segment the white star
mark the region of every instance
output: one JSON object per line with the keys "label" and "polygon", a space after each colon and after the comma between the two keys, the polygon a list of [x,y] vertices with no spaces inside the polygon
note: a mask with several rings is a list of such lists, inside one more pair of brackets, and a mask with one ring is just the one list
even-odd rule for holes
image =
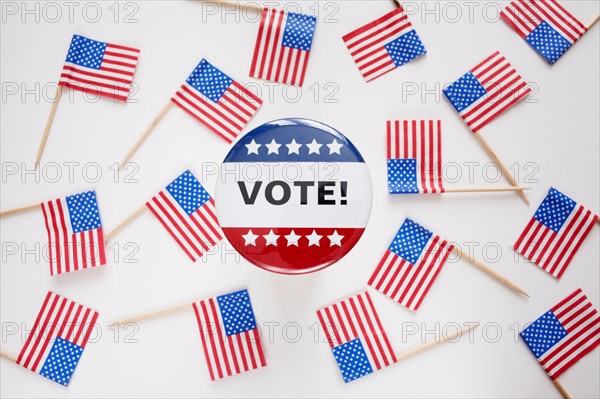
{"label": "white star", "polygon": [[285,237],[287,241],[287,246],[289,246],[293,245],[298,246],[298,241],[301,237],[301,236],[294,234],[296,233],[292,230],[289,235],[285,235]]}
{"label": "white star", "polygon": [[253,153],[258,155],[258,150],[262,145],[255,142],[254,138],[251,143],[244,145],[248,148],[248,152],[247,155],[249,155]]}
{"label": "white star", "polygon": [[341,155],[340,150],[343,146],[344,145],[339,143],[334,139],[332,142],[332,143],[326,145],[329,147],[329,155],[334,154],[334,153],[337,154]]}
{"label": "white star", "polygon": [[306,236],[309,241],[309,247],[314,245],[319,246],[320,246],[319,242],[322,237],[322,236],[317,234],[315,230],[312,231],[311,235]]}
{"label": "white star", "polygon": [[278,144],[273,138],[271,142],[271,143],[265,145],[268,149],[268,154],[273,154],[271,153],[278,154],[279,148],[281,145],[282,144]]}
{"label": "white star", "polygon": [[301,148],[302,144],[298,144],[294,138],[289,144],[285,144],[288,149],[288,154],[290,154],[294,153],[299,155],[299,149]]}
{"label": "white star", "polygon": [[306,145],[309,149],[309,154],[315,153],[316,154],[320,154],[320,148],[322,145],[317,142],[316,139],[313,139],[311,143]]}
{"label": "white star", "polygon": [[276,246],[277,244],[277,240],[280,236],[275,234],[272,229],[267,235],[264,235],[264,237],[266,241],[266,246],[272,245]]}
{"label": "white star", "polygon": [[327,236],[330,241],[330,247],[336,245],[341,247],[341,240],[345,237],[343,236],[338,234],[336,229],[334,232],[330,235]]}
{"label": "white star", "polygon": [[242,235],[245,241],[245,246],[251,245],[255,246],[256,244],[255,242],[258,236],[253,233],[252,230],[248,230],[250,231],[245,235]]}

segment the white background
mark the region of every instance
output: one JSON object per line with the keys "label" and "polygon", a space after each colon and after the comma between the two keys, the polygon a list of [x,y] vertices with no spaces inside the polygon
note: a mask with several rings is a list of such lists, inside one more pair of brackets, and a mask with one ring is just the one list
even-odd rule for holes
{"label": "white background", "polygon": [[[2,350],[17,355],[23,343],[20,334],[6,335],[7,330],[23,322],[30,328],[48,288],[100,311],[101,326],[118,319],[248,287],[259,324],[278,323],[271,343],[264,333],[268,368],[210,383],[192,310],[141,323],[131,343],[105,327],[98,341],[89,345],[68,389],[1,359],[1,396],[6,397],[302,396],[373,397],[556,397],[560,396],[523,342],[516,342],[516,331],[580,286],[598,308],[599,300],[599,227],[594,228],[559,283],[509,250],[551,184],[597,212],[599,208],[599,30],[597,25],[551,68],[497,16],[497,6],[471,1],[472,16],[464,3],[427,2],[428,14],[422,1],[408,4],[416,12],[411,18],[429,54],[369,84],[363,82],[340,37],[393,9],[390,1],[349,1],[336,3],[300,2],[303,12],[321,11],[304,88],[298,101],[290,101],[298,92],[274,84],[272,100],[268,98],[268,85],[256,80],[266,102],[246,130],[280,117],[309,117],[326,123],[346,134],[361,151],[371,170],[374,194],[373,212],[364,237],[342,261],[322,272],[305,276],[280,276],[263,271],[223,250],[193,265],[148,212],[115,237],[107,267],[50,278],[46,261],[22,253],[8,255],[6,245],[23,245],[31,249],[47,240],[39,210],[2,219],[1,294]],[[147,1],[131,5],[100,2],[101,18],[93,24],[96,7],[77,3],[70,23],[67,5],[57,2],[62,18],[56,23],[56,11],[33,1],[26,6],[40,13],[24,14],[22,2],[4,2],[1,33],[2,100],[1,145],[2,167],[2,210],[96,188],[105,231],[111,230],[186,167],[202,178],[203,170],[222,160],[230,147],[176,107],[172,109],[135,157],[138,183],[115,182],[110,166],[122,157],[203,55],[238,81],[249,82],[248,74],[258,23],[254,12],[207,15],[207,5],[194,1]],[[326,343],[315,343],[316,309],[367,288],[365,283],[403,219],[408,216],[462,247],[467,242],[479,242],[475,255],[531,293],[529,301],[519,297],[462,261],[447,264],[418,312],[413,313],[374,291],[370,291],[394,347],[399,353],[435,337],[403,334],[408,322],[436,332],[436,323],[478,321],[491,327],[478,329],[472,342],[449,343],[349,384],[344,384]],[[520,180],[537,166],[528,207],[514,194],[421,196],[389,196],[385,188],[385,119],[442,119],[445,163],[462,166],[462,180],[447,186],[493,185],[481,176],[488,158],[449,104],[441,98],[441,85],[454,80],[496,49],[502,51],[537,92],[483,130],[484,135],[507,165],[519,164]],[[24,170],[31,167],[50,107],[53,89],[73,33],[143,49],[135,80],[140,89],[126,105],[105,100],[91,101],[80,93],[68,91],[61,101],[44,156],[40,181]],[[599,397],[599,352],[597,348],[559,379],[574,397]],[[565,1],[567,8],[587,24],[599,10],[597,1]],[[136,263],[124,259],[127,242],[137,246]],[[469,182],[465,162],[476,162],[474,182]],[[285,323],[299,323],[302,337],[296,343],[294,324],[282,333]],[[101,167],[102,178],[93,184],[94,161]],[[211,175],[203,183],[213,193],[216,177]],[[323,100],[337,86],[336,104]],[[65,162],[76,162],[71,183]],[[137,10],[134,23],[124,23],[124,16]],[[16,16],[6,12],[8,3],[18,7]],[[503,251],[495,260],[493,243]],[[402,97],[415,86],[419,94]],[[61,176],[52,183],[58,163]],[[481,248],[487,243],[490,249],[485,258]],[[6,173],[16,166],[17,175]],[[502,179],[495,186],[508,184]]]}

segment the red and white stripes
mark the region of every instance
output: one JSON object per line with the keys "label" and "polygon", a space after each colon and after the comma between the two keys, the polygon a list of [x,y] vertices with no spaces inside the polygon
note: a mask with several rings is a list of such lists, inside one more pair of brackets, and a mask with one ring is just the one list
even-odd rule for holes
{"label": "red and white stripes", "polygon": [[356,338],[360,338],[370,362],[378,370],[396,362],[396,357],[368,292],[363,292],[317,311],[317,315],[331,348],[350,341]]}

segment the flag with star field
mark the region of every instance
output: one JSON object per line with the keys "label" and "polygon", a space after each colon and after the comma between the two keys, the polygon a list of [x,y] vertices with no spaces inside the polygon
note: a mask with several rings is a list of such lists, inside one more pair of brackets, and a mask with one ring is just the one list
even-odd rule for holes
{"label": "flag with star field", "polygon": [[507,22],[523,39],[551,64],[556,62],[588,29],[556,0],[531,1],[527,0],[517,0],[511,2],[500,14],[503,20]]}
{"label": "flag with star field", "polygon": [[202,59],[180,88],[171,99],[171,101],[227,142],[231,143],[249,122],[259,109],[262,104],[262,100],[247,89],[241,84],[234,80],[211,64],[206,59]]}
{"label": "flag with star field", "polygon": [[550,188],[549,192],[542,202],[514,245],[514,250],[522,255],[559,280],[572,260],[575,254],[597,221],[599,217],[591,211],[554,188]]}
{"label": "flag with star field", "polygon": [[441,121],[427,120],[411,120],[397,121],[387,121],[386,125],[387,137],[387,158],[388,188],[390,194],[433,193],[444,193],[442,173],[441,140]]}
{"label": "flag with star field", "polygon": [[532,90],[528,85],[501,53],[495,52],[454,82],[443,89],[444,94],[469,127],[475,133],[530,94]]}
{"label": "flag with star field", "polygon": [[269,8],[264,8],[262,14],[250,70],[250,77],[287,84],[295,85],[301,87],[303,86],[317,20],[314,16]]}
{"label": "flag with star field", "polygon": [[414,310],[418,309],[446,261],[454,246],[410,219],[406,219],[386,251],[368,282],[370,286],[409,309]]}
{"label": "flag with star field", "polygon": [[205,357],[211,380],[219,379],[266,366],[266,362],[255,317],[249,295],[247,290],[242,290],[195,302],[193,305],[200,333]]}
{"label": "flag with star field", "polygon": [[340,371],[345,382],[349,382],[369,374],[375,370],[379,370],[396,362],[396,356],[368,292],[363,292],[317,311],[317,315]]}
{"label": "flag with star field", "polygon": [[55,275],[94,267],[106,264],[105,244],[102,225],[95,191],[88,191],[82,193],[42,203],[41,207],[43,212],[48,239],[48,255],[51,275]]}
{"label": "flag with star field", "polygon": [[578,289],[532,323],[519,334],[552,380],[557,378],[600,344],[600,318],[598,310],[594,308],[592,304],[582,290]]}
{"label": "flag with star field", "polygon": [[98,318],[97,312],[52,292],[48,291],[34,324],[20,353],[16,362],[24,367],[64,386],[68,385],[77,366]]}
{"label": "flag with star field", "polygon": [[139,49],[89,39],[79,35],[74,35],[71,42],[59,81],[58,85],[93,94],[104,96],[126,102],[131,89],[134,75],[140,53]]}
{"label": "flag with star field", "polygon": [[395,10],[343,36],[343,40],[347,47],[360,72],[367,82],[371,81],[425,54],[426,50],[403,8],[399,5]]}
{"label": "flag with star field", "polygon": [[201,257],[221,240],[222,236],[216,213],[214,200],[190,171],[186,170],[150,200],[145,204],[148,208],[187,255],[194,262]]}

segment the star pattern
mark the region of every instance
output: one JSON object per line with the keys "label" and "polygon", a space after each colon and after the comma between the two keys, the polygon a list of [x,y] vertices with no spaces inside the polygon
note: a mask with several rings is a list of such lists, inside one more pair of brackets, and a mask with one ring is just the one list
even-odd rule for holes
{"label": "star pattern", "polygon": [[73,233],[78,233],[95,229],[102,228],[96,196],[94,191],[89,191],[83,193],[66,197],[66,201]]}
{"label": "star pattern", "polygon": [[320,246],[320,241],[322,237],[322,236],[317,234],[315,229],[310,235],[306,236],[306,237],[309,241],[309,247],[314,245],[316,246]]}
{"label": "star pattern", "polygon": [[302,146],[302,144],[298,144],[294,138],[289,144],[285,144],[288,149],[288,154],[295,154],[299,155],[300,153],[299,151]]}
{"label": "star pattern", "polygon": [[[257,155],[261,155],[261,148],[263,147],[267,148],[267,155],[280,155],[280,147],[285,147],[288,155],[294,154],[299,155],[304,155],[308,151],[308,155],[314,154],[321,155],[320,150],[323,145],[327,146],[329,150],[329,155],[336,154],[340,156],[345,145],[334,139],[331,143],[326,143],[324,144],[314,139],[309,143],[299,143],[294,139],[290,142],[286,144],[281,144],[272,138],[270,142],[258,143],[253,138],[249,143],[244,144],[247,149],[247,155],[253,154]],[[302,150],[305,146],[307,150]]]}
{"label": "star pattern", "polygon": [[220,100],[224,93],[228,90],[229,86],[233,83],[233,79],[228,76],[215,67],[206,60],[202,59],[186,81],[186,82],[212,101],[216,103]]}
{"label": "star pattern", "polygon": [[306,51],[309,51],[311,47],[316,24],[316,17],[307,15],[289,12],[287,16],[282,43],[283,46]]}
{"label": "star pattern", "polygon": [[461,112],[487,93],[485,89],[471,72],[468,72],[443,90],[445,95],[448,99],[451,102],[458,112]]}
{"label": "star pattern", "polygon": [[188,169],[165,188],[189,216],[199,208],[212,198]]}
{"label": "star pattern", "polygon": [[570,42],[546,22],[542,21],[525,39],[531,46],[547,60],[550,64],[554,64],[571,46]]}
{"label": "star pattern", "polygon": [[408,158],[406,159],[388,159],[387,162],[388,186],[390,193],[419,193],[417,182],[417,161],[413,158]]}
{"label": "star pattern", "polygon": [[274,140],[276,139],[272,139],[272,141],[268,144],[264,145],[268,148],[268,154],[279,154],[279,149],[281,146],[281,144],[279,144]]}
{"label": "star pattern", "polygon": [[265,240],[266,242],[266,246],[271,246],[269,245],[277,246],[277,241],[280,236],[275,234],[272,229],[267,235],[264,235]]}
{"label": "star pattern", "polygon": [[322,147],[322,144],[319,143],[315,140],[317,139],[313,139],[311,143],[305,145],[308,147],[309,151],[309,155],[314,153],[315,154],[320,154],[320,147]]}
{"label": "star pattern", "polygon": [[254,139],[251,141],[252,142],[245,145],[246,146],[248,150],[247,155],[254,154],[258,155],[259,154],[259,150],[262,145],[263,144],[258,144]]}
{"label": "star pattern", "polygon": [[103,59],[107,44],[105,43],[86,38],[78,35],[74,35],[71,42],[66,58],[66,62],[70,62],[82,66],[94,69],[100,69]]}
{"label": "star pattern", "polygon": [[335,154],[341,155],[341,153],[340,151],[343,146],[343,144],[338,143],[337,140],[333,139],[332,143],[326,145],[329,147],[329,153],[330,155]]}
{"label": "star pattern", "polygon": [[298,235],[292,230],[289,235],[285,235],[285,237],[287,241],[287,246],[298,246],[298,240],[303,236]]}
{"label": "star pattern", "polygon": [[251,231],[253,230],[249,230],[247,234],[241,236],[244,238],[245,242],[245,246],[251,245],[255,246],[256,244],[256,240],[258,237],[259,236],[255,234]]}
{"label": "star pattern", "polygon": [[332,347],[333,354],[337,363],[343,378],[345,382],[349,382],[371,373],[373,372],[373,370],[362,344],[360,338],[356,338],[350,341],[333,348]]}
{"label": "star pattern", "polygon": [[[277,234],[271,229],[268,234],[256,234],[251,229],[245,234],[241,234],[241,236],[244,240],[244,245],[247,246],[251,245],[256,246],[256,240],[260,237],[264,238],[265,242],[265,246],[278,246],[278,241],[281,236]],[[319,246],[324,235],[320,235],[314,230],[308,235],[297,234],[293,229],[288,235],[284,235],[286,242],[286,246],[299,246],[299,240],[304,237],[308,240],[308,247],[313,246]],[[326,236],[329,241],[329,247],[337,246],[341,247],[344,236],[339,234],[335,229],[332,234]]]}
{"label": "star pattern", "polygon": [[229,336],[252,330],[256,328],[256,322],[249,296],[247,290],[239,291],[223,295],[217,297],[217,300],[226,335]]}
{"label": "star pattern", "polygon": [[392,242],[388,249],[412,264],[416,264],[432,234],[433,233],[413,221],[409,219],[406,219]]}
{"label": "star pattern", "polygon": [[559,231],[575,207],[577,203],[554,188],[551,188],[548,194],[538,208],[534,216],[534,218],[547,227],[555,232]]}
{"label": "star pattern", "polygon": [[398,68],[399,67],[422,55],[426,54],[426,50],[415,30],[411,30],[403,35],[388,43],[384,46],[390,57]]}
{"label": "star pattern", "polygon": [[39,374],[62,385],[67,386],[78,363],[83,352],[83,348],[77,345],[59,337],[56,337],[49,354],[44,363]]}
{"label": "star pattern", "polygon": [[548,311],[529,326],[520,334],[537,359],[541,356],[563,338],[567,335],[567,332],[560,322],[556,317],[552,311]]}
{"label": "star pattern", "polygon": [[333,230],[335,231],[330,235],[327,236],[330,241],[330,247],[335,245],[336,246],[340,246],[341,248],[341,242],[344,237],[344,236],[338,234],[337,230]]}

